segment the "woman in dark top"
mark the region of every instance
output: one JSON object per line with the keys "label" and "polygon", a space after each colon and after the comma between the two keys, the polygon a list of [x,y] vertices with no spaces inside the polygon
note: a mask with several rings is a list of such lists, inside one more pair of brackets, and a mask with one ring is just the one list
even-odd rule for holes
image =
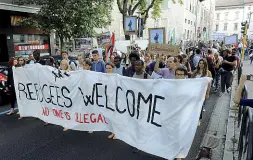
{"label": "woman in dark top", "polygon": [[7,88],[6,88],[9,92],[10,93],[11,109],[9,113],[7,113],[7,115],[11,115],[14,114],[14,109],[15,107],[16,97],[14,83],[13,71],[12,67],[17,65],[17,58],[16,60],[13,56],[9,61],[8,66],[9,66],[8,71],[7,86]]}

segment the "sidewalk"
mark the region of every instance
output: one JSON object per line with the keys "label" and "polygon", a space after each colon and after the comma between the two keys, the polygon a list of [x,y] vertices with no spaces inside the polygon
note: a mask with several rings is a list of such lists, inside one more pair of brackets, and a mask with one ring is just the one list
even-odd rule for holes
{"label": "sidewalk", "polygon": [[[225,145],[224,152],[223,160],[237,160],[238,158],[238,151],[237,149],[239,136],[240,132],[240,128],[237,127],[238,123],[237,118],[237,110],[235,110],[233,100],[238,84],[237,83],[237,76],[235,76],[234,79],[232,87],[232,90],[230,102],[229,115],[227,123],[227,128]],[[244,61],[243,70],[243,74],[245,75],[249,74],[253,74],[253,65],[251,65],[250,66],[249,61]],[[248,81],[247,80],[246,84],[248,91],[248,96],[252,98],[253,98],[253,83]]]}
{"label": "sidewalk", "polygon": [[[237,76],[237,72],[234,76],[231,94],[225,93],[223,96],[219,98],[215,106],[209,123],[201,144],[201,146],[210,149],[210,153],[206,154],[210,156],[205,157],[207,158],[202,157],[201,159],[222,160],[237,160],[238,153],[237,150],[240,128],[237,127],[237,118],[238,110],[235,110],[233,100],[236,89],[238,85]],[[243,74],[253,74],[253,65],[251,66],[249,65],[249,61],[244,61]],[[249,93],[249,97],[253,97],[253,82],[247,82],[246,84],[248,88]]]}

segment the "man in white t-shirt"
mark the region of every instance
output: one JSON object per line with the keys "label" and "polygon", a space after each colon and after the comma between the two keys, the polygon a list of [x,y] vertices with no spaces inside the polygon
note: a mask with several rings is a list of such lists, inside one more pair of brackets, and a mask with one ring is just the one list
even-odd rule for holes
{"label": "man in white t-shirt", "polygon": [[125,69],[125,67],[121,66],[121,57],[120,56],[116,56],[114,59],[114,63],[115,67],[114,66],[113,73],[115,73],[120,75],[124,75]]}

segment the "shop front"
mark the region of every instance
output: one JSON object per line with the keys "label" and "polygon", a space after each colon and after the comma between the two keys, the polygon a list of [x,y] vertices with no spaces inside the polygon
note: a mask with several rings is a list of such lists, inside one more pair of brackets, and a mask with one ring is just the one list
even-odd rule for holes
{"label": "shop front", "polygon": [[15,57],[28,57],[28,55],[33,53],[34,50],[41,50],[41,56],[50,54],[50,50],[49,37],[48,35],[32,34],[13,34],[14,53]]}
{"label": "shop front", "polygon": [[50,46],[50,35],[38,29],[34,28],[27,28],[19,25],[19,22],[26,18],[30,16],[30,14],[21,12],[12,11],[0,10],[1,19],[0,26],[0,64],[8,62],[10,57],[28,57],[28,55],[33,53],[34,50],[41,50],[42,56],[45,55],[50,55],[51,51]]}

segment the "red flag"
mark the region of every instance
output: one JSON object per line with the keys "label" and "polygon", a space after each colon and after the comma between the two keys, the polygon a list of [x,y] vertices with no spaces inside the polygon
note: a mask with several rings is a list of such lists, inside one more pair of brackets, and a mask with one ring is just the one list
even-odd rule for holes
{"label": "red flag", "polygon": [[111,38],[111,45],[114,46],[115,44],[115,33],[113,31]]}

